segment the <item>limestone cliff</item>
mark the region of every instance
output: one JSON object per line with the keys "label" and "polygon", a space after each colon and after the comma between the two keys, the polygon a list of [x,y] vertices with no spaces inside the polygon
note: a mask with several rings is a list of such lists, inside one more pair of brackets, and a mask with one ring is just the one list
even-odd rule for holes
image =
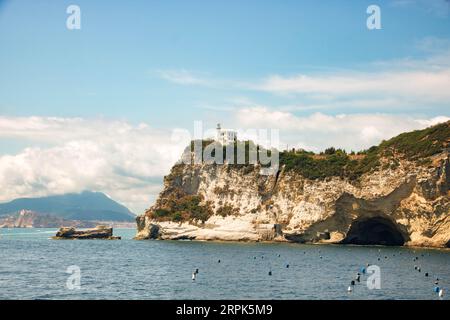
{"label": "limestone cliff", "polygon": [[277,174],[269,176],[260,175],[259,166],[246,165],[176,164],[165,178],[164,188],[156,202],[145,214],[137,218],[138,231],[136,239],[178,239],[252,241],[281,241],[306,242],[397,245],[450,247],[450,165],[449,158],[450,122],[426,129],[401,135],[359,154],[349,156],[340,150],[333,150],[328,154],[316,155],[296,150],[280,153],[281,165]]}

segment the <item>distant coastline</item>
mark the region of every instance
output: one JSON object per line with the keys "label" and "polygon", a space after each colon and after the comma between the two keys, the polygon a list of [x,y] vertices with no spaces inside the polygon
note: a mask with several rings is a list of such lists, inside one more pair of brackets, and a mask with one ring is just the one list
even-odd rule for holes
{"label": "distant coastline", "polygon": [[104,225],[116,228],[135,228],[135,222],[117,221],[81,220],[73,220],[65,219],[49,214],[43,214],[27,210],[22,210],[15,214],[0,217],[0,228],[58,228],[65,227],[88,228],[93,228],[97,226]]}

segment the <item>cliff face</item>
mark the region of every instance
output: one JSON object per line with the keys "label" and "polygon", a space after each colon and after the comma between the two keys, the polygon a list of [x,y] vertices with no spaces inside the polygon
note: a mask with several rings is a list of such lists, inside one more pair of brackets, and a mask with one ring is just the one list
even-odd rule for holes
{"label": "cliff face", "polygon": [[378,152],[378,164],[355,177],[348,174],[335,174],[313,179],[300,170],[291,170],[288,164],[282,164],[278,173],[271,176],[260,175],[259,166],[207,165],[176,165],[164,180],[164,189],[153,207],[137,219],[138,231],[136,238],[250,241],[280,241],[395,245],[450,247],[450,167],[448,146],[449,138],[449,123],[443,125],[444,139],[430,144],[443,143],[440,147],[423,157],[407,156],[405,150],[399,152],[387,142]]}

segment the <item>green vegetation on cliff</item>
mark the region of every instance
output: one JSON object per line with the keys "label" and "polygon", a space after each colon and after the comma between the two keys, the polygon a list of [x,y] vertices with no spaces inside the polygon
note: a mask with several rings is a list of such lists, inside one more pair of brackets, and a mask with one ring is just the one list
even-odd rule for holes
{"label": "green vegetation on cliff", "polygon": [[[193,153],[198,152],[202,154],[203,159],[207,164],[207,160],[204,158],[206,154],[214,161],[216,161],[216,150],[222,149],[222,163],[231,163],[235,166],[240,167],[256,164],[254,163],[260,163],[260,157],[259,153],[265,152],[269,157],[271,154],[270,150],[267,150],[251,141],[237,141],[232,145],[225,146],[213,140],[197,140],[195,141],[191,141],[190,149],[189,151]],[[201,142],[201,150],[198,146],[199,151],[195,149],[195,142]],[[243,154],[242,159],[238,157],[238,154]],[[232,150],[229,156],[227,150],[232,149]],[[205,151],[207,147],[209,150]],[[191,159],[192,162],[192,156]]]}
{"label": "green vegetation on cliff", "polygon": [[203,222],[207,220],[213,213],[210,208],[209,204],[201,205],[202,200],[203,200],[201,196],[193,195],[176,195],[168,198],[162,206],[152,211],[148,211],[147,215],[152,218],[159,221],[173,221],[180,222],[197,220]]}
{"label": "green vegetation on cliff", "polygon": [[[351,179],[355,179],[363,174],[374,170],[383,165],[383,170],[388,168],[395,169],[399,164],[398,159],[402,158],[413,161],[419,161],[425,164],[428,162],[428,157],[444,151],[448,146],[450,139],[450,121],[426,129],[403,133],[389,140],[383,142],[378,146],[374,146],[366,150],[356,153],[347,154],[346,150],[336,149],[331,147],[319,154],[302,150],[292,150],[280,152],[280,167],[284,166],[286,171],[295,171],[309,179],[323,179],[329,177],[345,177]],[[237,163],[237,154],[238,148],[245,148],[245,164],[235,164],[236,167],[246,167],[250,165],[249,154],[250,150],[261,150],[253,142],[243,141],[239,141],[234,144],[234,163]],[[202,143],[202,153],[209,144],[216,143],[212,140],[204,140]],[[226,160],[226,147],[223,145],[223,156]],[[191,144],[191,151],[194,151],[194,141]],[[259,164],[259,155],[257,161]]]}
{"label": "green vegetation on cliff", "polygon": [[443,152],[447,148],[450,141],[450,122],[446,122],[426,129],[403,133],[389,140],[383,142],[378,146],[374,146],[357,154],[348,155],[344,150],[329,148],[323,153],[318,155],[308,152],[302,150],[298,151],[294,150],[280,153],[280,165],[284,165],[286,170],[291,170],[296,171],[305,177],[311,179],[317,179],[335,176],[346,177],[351,179],[355,179],[363,174],[374,170],[380,166],[382,161],[384,162],[383,169],[389,168],[394,169],[399,165],[398,159],[402,158],[412,161],[419,161],[425,164],[430,156]]}
{"label": "green vegetation on cliff", "polygon": [[344,151],[339,150],[337,153],[316,155],[305,151],[293,151],[280,153],[280,165],[285,167],[285,171],[296,171],[306,178],[313,179],[320,179],[333,176],[355,178],[378,167],[380,164],[379,158],[380,158],[378,147],[374,147],[356,156],[349,155]]}
{"label": "green vegetation on cliff", "polygon": [[418,130],[411,132],[403,133],[387,141],[384,141],[379,145],[382,150],[392,149],[402,154],[410,160],[416,160],[425,158],[441,152],[449,146],[450,140],[450,121],[430,127],[422,130]]}
{"label": "green vegetation on cliff", "polygon": [[[329,177],[346,177],[354,180],[363,174],[374,170],[378,168],[382,165],[384,169],[390,168],[395,169],[399,164],[399,159],[403,158],[412,161],[420,161],[421,164],[427,164],[430,156],[444,151],[448,146],[450,139],[450,121],[421,130],[417,130],[412,132],[403,133],[389,140],[383,142],[378,146],[374,146],[366,150],[356,153],[347,154],[346,150],[336,149],[332,146],[319,154],[302,150],[292,150],[280,152],[280,167],[284,166],[286,171],[295,171],[307,178],[312,179],[321,179]],[[238,147],[245,147],[245,164],[235,164],[236,167],[246,167],[250,165],[249,156],[249,150],[255,150],[259,151],[259,147],[248,141],[243,142],[239,141],[234,144],[234,163],[237,163],[237,156]],[[202,151],[212,143],[217,143],[212,140],[204,140],[202,143]],[[223,145],[223,156],[226,160],[226,147]],[[191,151],[194,151],[194,141],[191,144]]]}

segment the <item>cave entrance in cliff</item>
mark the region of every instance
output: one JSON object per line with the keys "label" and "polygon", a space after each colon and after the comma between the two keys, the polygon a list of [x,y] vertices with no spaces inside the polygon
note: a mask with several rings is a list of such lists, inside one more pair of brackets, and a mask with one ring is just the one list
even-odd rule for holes
{"label": "cave entrance in cliff", "polygon": [[352,223],[346,238],[341,242],[345,244],[368,245],[402,246],[405,242],[405,238],[397,225],[389,219],[381,217],[375,217],[371,218],[368,218],[356,220]]}

